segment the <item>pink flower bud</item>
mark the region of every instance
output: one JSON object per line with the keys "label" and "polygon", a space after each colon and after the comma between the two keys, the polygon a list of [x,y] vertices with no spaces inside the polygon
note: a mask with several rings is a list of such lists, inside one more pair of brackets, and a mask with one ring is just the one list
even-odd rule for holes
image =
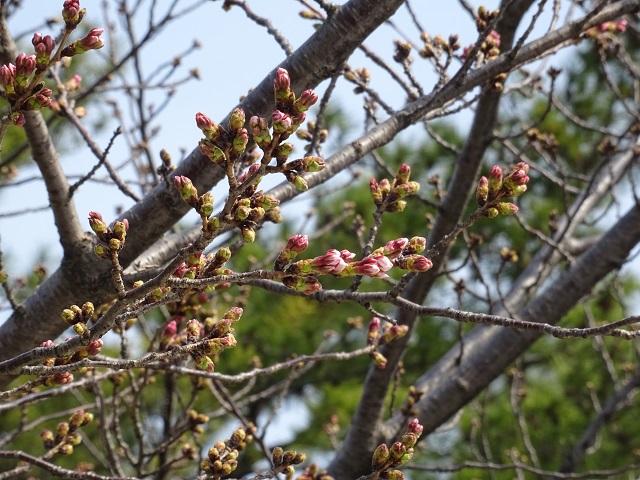
{"label": "pink flower bud", "polygon": [[350,265],[355,273],[361,275],[365,275],[374,278],[386,278],[388,277],[381,269],[376,259],[371,257],[367,257],[359,261],[355,262]]}
{"label": "pink flower bud", "polygon": [[339,274],[344,270],[347,264],[343,259],[340,252],[335,249],[330,249],[323,255],[312,259],[311,265],[316,273]]}
{"label": "pink flower bud", "polygon": [[402,237],[394,240],[390,241],[382,248],[380,253],[386,256],[390,259],[396,258],[403,250],[407,245],[409,241],[407,238]]}
{"label": "pink flower bud", "polygon": [[323,170],[325,167],[325,163],[323,159],[319,157],[315,156],[307,156],[302,159],[303,171],[308,172],[317,172]]}
{"label": "pink flower bud", "polygon": [[414,418],[409,424],[408,427],[407,432],[412,433],[419,437],[422,435],[423,429],[424,427],[420,424],[418,419]]}
{"label": "pink flower bud", "polygon": [[62,15],[66,25],[69,28],[74,28],[79,23],[80,19],[80,11],[79,0],[66,0],[63,5]]}
{"label": "pink flower bud", "polygon": [[30,55],[28,56],[24,53],[20,53],[16,58],[16,78],[25,78],[29,76],[35,70],[36,66],[36,59],[35,55]]}
{"label": "pink flower bud", "polygon": [[515,214],[518,210],[518,208],[515,204],[507,202],[501,202],[496,205],[497,210],[500,214],[505,215],[511,215]]}
{"label": "pink flower bud", "polygon": [[308,239],[307,235],[301,235],[297,234],[290,237],[285,248],[285,249],[296,253],[300,253],[308,248]]}
{"label": "pink flower bud", "polygon": [[75,74],[66,83],[65,86],[67,90],[67,91],[71,92],[76,91],[80,88],[82,78],[79,74]]}
{"label": "pink flower bud", "polygon": [[496,165],[491,168],[490,172],[488,184],[489,192],[494,193],[498,191],[502,186],[502,182],[503,174],[502,169]]}
{"label": "pink flower bud", "polygon": [[102,217],[98,212],[91,211],[88,218],[91,229],[98,235],[104,234],[107,230],[107,226]]}
{"label": "pink flower bud", "polygon": [[484,206],[488,198],[489,190],[489,183],[486,177],[482,176],[479,181],[476,191],[476,198],[478,206]]}
{"label": "pink flower bud", "polygon": [[411,169],[409,165],[403,163],[398,170],[396,174],[396,177],[397,183],[404,183],[408,182],[410,177]]}
{"label": "pink flower bud", "polygon": [[294,103],[294,107],[297,111],[301,113],[305,112],[318,101],[318,95],[311,90],[305,90],[300,96]]}
{"label": "pink flower bud", "polygon": [[244,110],[239,108],[235,108],[232,113],[229,120],[229,125],[232,131],[236,131],[244,127],[245,119],[246,119]]}
{"label": "pink flower bud", "polygon": [[272,113],[272,119],[273,131],[276,133],[286,133],[290,131],[292,127],[292,120],[290,116],[283,112],[277,110]]}
{"label": "pink flower bud", "polygon": [[288,94],[290,90],[290,78],[287,70],[283,68],[278,68],[274,82],[274,89],[276,93],[276,99],[283,94]]}
{"label": "pink flower bud", "polygon": [[36,61],[38,69],[43,69],[47,66],[50,59],[50,56],[53,51],[55,47],[55,42],[51,36],[44,36],[40,33],[35,33],[32,39],[32,43],[34,47],[36,55]]}

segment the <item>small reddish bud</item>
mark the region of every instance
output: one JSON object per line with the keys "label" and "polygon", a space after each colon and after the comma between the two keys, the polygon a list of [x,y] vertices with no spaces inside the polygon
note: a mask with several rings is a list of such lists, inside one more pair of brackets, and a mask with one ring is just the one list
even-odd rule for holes
{"label": "small reddish bud", "polygon": [[230,116],[229,123],[230,129],[233,131],[237,131],[244,127],[245,121],[246,119],[244,110],[240,108],[235,108]]}
{"label": "small reddish bud", "polygon": [[398,170],[396,174],[396,180],[399,184],[408,182],[410,177],[411,169],[409,165],[403,163]]}
{"label": "small reddish bud", "polygon": [[209,117],[202,113],[198,112],[195,117],[197,126],[203,133],[208,140],[211,140],[217,136],[219,129],[215,124]]}
{"label": "small reddish bud", "polygon": [[305,90],[300,96],[299,98],[295,100],[294,104],[294,108],[300,113],[305,112],[318,101],[318,95],[311,90]]}

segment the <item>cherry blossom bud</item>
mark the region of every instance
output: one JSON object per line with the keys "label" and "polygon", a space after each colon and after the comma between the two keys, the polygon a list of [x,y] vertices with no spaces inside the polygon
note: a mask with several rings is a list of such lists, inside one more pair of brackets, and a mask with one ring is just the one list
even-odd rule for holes
{"label": "cherry blossom bud", "polygon": [[484,206],[488,198],[489,190],[489,184],[488,179],[484,176],[482,176],[479,181],[476,191],[476,197],[477,203],[480,207]]}
{"label": "cherry blossom bud", "polygon": [[493,218],[499,215],[499,211],[496,208],[492,207],[486,210],[484,214],[487,218]]}
{"label": "cherry blossom bud", "polygon": [[390,456],[389,450],[387,444],[380,444],[375,450],[372,457],[372,470],[377,471],[381,469],[388,460]]}
{"label": "cherry blossom bud", "polygon": [[26,87],[29,82],[29,77],[34,71],[36,67],[36,55],[30,55],[28,56],[24,53],[20,53],[16,58],[15,85],[21,87]]}
{"label": "cherry blossom bud", "polygon": [[315,156],[307,156],[302,159],[303,171],[308,172],[317,172],[323,170],[325,167],[325,163],[323,159],[319,157]]}
{"label": "cherry blossom bud", "polygon": [[98,354],[101,350],[104,344],[102,339],[96,339],[89,344],[86,349],[88,356],[93,356]]}
{"label": "cherry blossom bud", "polygon": [[52,448],[55,444],[55,438],[52,431],[48,429],[45,429],[40,432],[40,438],[42,439],[44,447],[48,450]]}
{"label": "cherry blossom bud", "polygon": [[426,247],[426,238],[417,236],[411,238],[403,252],[405,255],[416,254],[422,253]]}
{"label": "cherry blossom bud", "polygon": [[387,275],[382,272],[376,260],[370,256],[359,261],[350,264],[354,273],[361,275],[365,275],[374,278],[387,278]]}
{"label": "cherry blossom bud", "polygon": [[276,101],[285,101],[290,98],[290,78],[287,70],[282,68],[278,68],[274,82],[274,89]]}
{"label": "cherry blossom bud", "polygon": [[311,264],[315,272],[329,274],[340,274],[345,268],[347,264],[342,257],[340,252],[335,249],[330,249],[323,255],[312,259]]}
{"label": "cherry blossom bud", "polygon": [[206,218],[210,217],[212,215],[214,206],[214,200],[213,196],[211,192],[207,192],[201,196],[198,200],[198,205],[199,213]]}
{"label": "cherry blossom bud", "polygon": [[379,336],[380,325],[381,323],[379,317],[373,317],[371,321],[369,322],[367,332],[367,343],[370,345],[374,343]]}
{"label": "cherry blossom bud", "polygon": [[417,272],[427,271],[433,267],[432,262],[427,258],[423,256],[419,255],[409,255],[404,257],[400,257],[396,260],[396,264],[399,268],[410,271]]}
{"label": "cherry blossom bud", "polygon": [[292,175],[293,179],[293,184],[296,188],[296,189],[300,191],[305,191],[309,189],[308,185],[306,181],[302,176],[293,174],[295,175]]}
{"label": "cherry blossom bud", "polygon": [[245,243],[253,243],[255,240],[255,232],[252,228],[248,227],[243,227],[241,230],[242,238]]}
{"label": "cherry blossom bud", "polygon": [[287,160],[290,155],[292,154],[293,150],[293,145],[290,143],[286,142],[281,144],[277,147],[277,148],[275,152],[276,159],[279,160],[283,161]]}
{"label": "cherry blossom bud", "polygon": [[500,214],[505,215],[511,215],[515,214],[518,210],[518,208],[515,204],[506,202],[501,202],[496,205],[497,210]]}
{"label": "cherry blossom bud", "polygon": [[491,167],[488,184],[489,191],[492,195],[498,192],[502,186],[502,182],[503,174],[502,170],[498,165]]}
{"label": "cherry blossom bud", "polygon": [[118,221],[114,223],[113,230],[114,235],[120,240],[124,242],[129,226],[128,220],[126,219],[121,220],[123,221]]}
{"label": "cherry blossom bud", "polygon": [[270,145],[271,141],[271,135],[268,127],[268,123],[266,119],[258,116],[252,116],[249,122],[250,130],[254,140],[260,148],[266,148]]}
{"label": "cherry blossom bud", "polygon": [[231,116],[230,114],[229,124],[231,131],[237,131],[244,127],[245,121],[246,119],[244,110],[240,108],[233,109]]}
{"label": "cherry blossom bud", "polygon": [[84,12],[80,10],[79,0],[66,0],[63,5],[62,16],[67,28],[71,29],[75,28],[80,21]]}
{"label": "cherry blossom bud", "polygon": [[308,239],[307,235],[301,235],[297,234],[290,237],[285,248],[285,250],[291,251],[297,254],[302,252],[308,248]]}
{"label": "cherry blossom bud", "polygon": [[72,56],[82,54],[90,50],[96,50],[101,48],[104,46],[104,42],[100,37],[105,30],[101,28],[93,28],[85,37],[72,43],[63,49],[62,56]]}
{"label": "cherry blossom bud", "polygon": [[36,55],[36,62],[38,70],[43,70],[49,64],[50,56],[53,51],[55,47],[55,42],[51,36],[44,36],[40,33],[35,33],[32,39],[32,43],[34,47]]}
{"label": "cherry blossom bud", "polygon": [[295,110],[300,113],[305,112],[318,101],[318,95],[311,90],[305,90],[300,96],[299,98],[295,100],[294,105]]}
{"label": "cherry blossom bud", "polygon": [[212,140],[218,135],[219,129],[213,121],[209,117],[202,113],[198,112],[195,117],[197,126],[203,133],[208,140]]}
{"label": "cherry blossom bud", "polygon": [[371,357],[375,365],[380,369],[385,369],[387,364],[387,359],[381,353],[376,351],[371,354]]}
{"label": "cherry blossom bud", "polygon": [[19,126],[23,126],[26,122],[25,115],[21,112],[12,112],[11,116],[11,120],[14,125]]}
{"label": "cherry blossom bud", "polygon": [[102,244],[98,244],[94,246],[94,254],[100,258],[106,259],[110,258],[109,252],[108,248],[104,245]]}
{"label": "cherry blossom bud", "polygon": [[196,188],[188,177],[184,176],[174,176],[174,185],[179,192],[183,200],[191,205],[193,205],[197,202],[198,198],[198,193]]}
{"label": "cherry blossom bud", "polygon": [[274,133],[289,133],[292,128],[292,121],[291,117],[287,114],[276,109],[272,115],[272,124]]}
{"label": "cherry blossom bud", "polygon": [[15,93],[15,82],[16,68],[14,64],[9,64],[0,66],[0,81],[1,81],[7,95]]}
{"label": "cherry blossom bud", "polygon": [[420,424],[418,419],[414,418],[409,424],[407,431],[411,433],[415,433],[418,438],[422,435],[423,429],[424,427]]}
{"label": "cherry blossom bud", "polygon": [[117,251],[121,249],[122,247],[122,242],[116,238],[111,238],[108,243],[109,249],[112,251]]}
{"label": "cherry blossom bud", "polygon": [[406,453],[407,449],[407,447],[401,442],[394,442],[390,450],[390,457],[394,459],[399,459]]}
{"label": "cherry blossom bud", "polygon": [[102,217],[98,212],[91,211],[88,218],[91,229],[98,235],[104,234],[107,230],[107,226]]}
{"label": "cherry blossom bud", "polygon": [[239,155],[245,152],[247,144],[249,139],[248,134],[246,129],[242,128],[238,130],[236,135],[233,140],[232,145],[234,152]]}
{"label": "cherry blossom bud", "polygon": [[296,291],[301,292],[306,295],[312,294],[322,290],[322,286],[316,277],[310,276],[299,277],[287,276],[288,277],[283,277],[282,281],[284,285]]}
{"label": "cherry blossom bud", "polygon": [[68,92],[72,92],[76,91],[80,88],[81,84],[82,77],[78,74],[74,74],[65,84],[65,87]]}
{"label": "cherry blossom bud", "polygon": [[405,480],[405,476],[403,472],[399,470],[390,470],[386,472],[385,471],[385,476],[386,480]]}
{"label": "cherry blossom bud", "polygon": [[371,178],[370,183],[370,193],[373,200],[376,205],[380,205],[383,201],[384,200],[382,192],[378,183],[375,178]]}
{"label": "cherry blossom bud", "polygon": [[420,186],[419,182],[411,181],[410,182],[398,184],[392,190],[398,198],[404,198],[408,196],[416,194],[419,190]]}
{"label": "cherry blossom bud", "polygon": [[408,182],[410,177],[411,169],[409,165],[403,163],[398,170],[396,174],[396,182],[399,184],[406,183]]}
{"label": "cherry blossom bud", "polygon": [[211,358],[205,355],[197,355],[193,357],[198,369],[203,370],[209,372],[213,372],[215,368],[214,363]]}

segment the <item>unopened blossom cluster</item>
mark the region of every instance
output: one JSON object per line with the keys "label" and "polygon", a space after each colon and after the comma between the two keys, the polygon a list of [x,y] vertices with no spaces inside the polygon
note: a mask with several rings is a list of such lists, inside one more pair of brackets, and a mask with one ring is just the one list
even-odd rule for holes
{"label": "unopened blossom cluster", "polygon": [[107,225],[100,213],[91,211],[88,218],[90,226],[92,230],[100,240],[102,242],[95,245],[94,250],[95,255],[101,258],[109,259],[120,250],[124,247],[127,232],[129,228],[129,224],[127,219],[115,222],[110,226]]}
{"label": "unopened blossom cluster", "polygon": [[79,429],[91,423],[94,418],[93,414],[80,409],[72,413],[68,420],[69,421],[59,422],[54,433],[51,429],[45,429],[40,432],[40,436],[43,442],[44,447],[50,452],[65,455],[72,455],[75,446],[79,445],[82,441],[82,436],[79,431]]}
{"label": "unopened blossom cluster", "polygon": [[375,178],[371,178],[370,183],[370,193],[373,200],[377,207],[382,209],[385,212],[402,212],[406,207],[407,203],[404,199],[409,196],[414,195],[419,191],[420,185],[418,182],[410,180],[411,168],[406,164],[402,164],[397,171],[395,177],[391,182],[385,178],[378,182]]}
{"label": "unopened blossom cluster", "polygon": [[253,436],[255,432],[255,427],[252,423],[247,426],[239,428],[233,431],[230,437],[222,441],[218,441],[208,450],[207,455],[201,462],[200,467],[204,474],[206,479],[217,479],[228,475],[236,469],[238,465],[237,459],[240,452],[246,449],[247,445],[253,441]]}
{"label": "unopened blossom cluster", "polygon": [[[44,82],[40,80],[49,67],[64,57],[70,57],[101,48],[104,44],[101,35],[104,30],[100,28],[94,28],[84,37],[71,43],[54,54],[56,43],[52,36],[35,33],[31,39],[35,54],[28,55],[23,52],[16,57],[15,64],[11,63],[0,66],[0,80],[11,109],[10,118],[11,122],[16,125],[25,125],[24,111],[39,110],[50,107],[55,103],[52,99],[53,91],[45,86]],[[63,5],[62,16],[65,23],[65,40],[81,21],[85,14],[85,9],[80,9],[79,0],[66,0]],[[73,81],[79,81],[79,76]]]}
{"label": "unopened blossom cluster", "polygon": [[396,468],[406,464],[412,457],[414,453],[414,447],[422,434],[423,428],[418,419],[413,419],[409,424],[405,433],[402,435],[401,440],[394,442],[390,448],[385,444],[379,445],[374,452],[372,458],[372,472],[377,473],[379,478],[389,480],[402,480],[406,477],[400,470],[396,470]]}
{"label": "unopened blossom cluster", "polygon": [[492,167],[489,174],[489,178],[482,176],[478,184],[476,191],[476,198],[478,205],[484,209],[484,215],[490,219],[499,215],[510,215],[514,214],[518,211],[518,207],[514,203],[501,201],[506,198],[514,198],[523,194],[527,189],[529,165],[523,162],[519,162],[505,177],[502,168],[496,165]]}
{"label": "unopened blossom cluster", "polygon": [[460,49],[461,45],[459,41],[459,36],[456,34],[452,34],[446,39],[440,35],[436,35],[432,38],[427,32],[422,32],[420,36],[423,43],[423,48],[418,53],[423,58],[433,58],[431,57],[439,58],[443,53],[449,57],[453,55],[456,51]]}
{"label": "unopened blossom cluster", "polygon": [[[297,97],[291,89],[289,74],[285,69],[279,68],[274,81],[275,109],[269,120],[255,115],[247,121],[244,110],[236,107],[230,116],[227,128],[216,124],[203,113],[196,114],[196,124],[205,136],[199,143],[200,152],[210,160],[221,167],[227,175],[234,202],[224,214],[224,218],[211,217],[213,210],[213,198],[209,192],[200,196],[191,179],[185,176],[174,176],[174,185],[183,199],[200,214],[203,222],[203,232],[211,237],[223,222],[239,228],[244,243],[252,243],[255,239],[255,232],[262,222],[268,220],[276,223],[280,221],[279,200],[257,189],[264,174],[280,173],[300,191],[308,189],[307,181],[300,175],[309,172],[318,172],[325,167],[324,159],[311,155],[289,161],[294,146],[286,141],[306,119],[306,112],[319,98],[312,90],[306,90]],[[263,151],[261,160],[256,163],[257,156],[248,148],[250,135],[258,148]]]}
{"label": "unopened blossom cluster", "polygon": [[405,336],[409,330],[409,326],[388,323],[382,324],[379,317],[373,317],[368,326],[367,331],[367,341],[368,345],[373,345],[377,348],[369,354],[370,356],[377,367],[382,369],[386,368],[387,360],[382,353],[378,352],[378,348],[383,345],[394,341]]}
{"label": "unopened blossom cluster", "polygon": [[311,294],[321,290],[322,286],[316,276],[321,275],[331,275],[337,277],[346,277],[360,275],[381,279],[388,278],[387,271],[394,267],[409,271],[418,272],[429,270],[433,265],[429,259],[419,254],[425,250],[426,241],[424,237],[400,238],[390,241],[382,247],[378,248],[361,260],[354,260],[356,254],[347,250],[330,249],[325,254],[309,259],[294,261],[298,254],[304,251],[308,246],[308,236],[296,234],[290,237],[285,247],[279,254],[275,261],[274,270],[283,271],[285,275],[282,279],[283,284],[294,290],[307,294]]}
{"label": "unopened blossom cluster", "polygon": [[[97,355],[101,350],[103,346],[103,342],[100,338],[92,341],[87,345],[82,347],[69,356],[46,358],[41,364],[49,367],[53,366],[66,365],[80,361],[88,357]],[[57,373],[47,374],[40,379],[45,386],[57,386],[67,384],[72,382],[74,377],[70,372],[55,372]],[[55,347],[54,341],[48,340],[41,343],[40,347]]]}
{"label": "unopened blossom cluster", "polygon": [[195,350],[191,350],[190,354],[198,369],[213,372],[215,366],[214,361],[221,352],[237,345],[232,324],[240,320],[243,313],[242,308],[233,307],[219,319],[209,316],[203,322],[193,318],[187,321],[182,331],[178,332],[178,324],[177,319],[173,318],[166,324],[160,338],[160,351],[166,351],[175,346],[200,343]]}

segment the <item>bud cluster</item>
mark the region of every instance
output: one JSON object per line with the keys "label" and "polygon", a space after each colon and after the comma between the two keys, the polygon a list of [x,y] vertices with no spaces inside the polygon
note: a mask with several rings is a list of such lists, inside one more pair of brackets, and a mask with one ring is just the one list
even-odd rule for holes
{"label": "bud cluster", "polygon": [[92,318],[95,311],[94,305],[90,302],[87,302],[82,305],[82,309],[76,305],[71,305],[70,309],[64,309],[61,314],[63,320],[69,325],[73,326],[74,331],[79,335],[85,335],[89,333],[88,331],[87,324]]}
{"label": "bud cluster", "polygon": [[[222,268],[231,257],[232,253],[230,249],[226,247],[221,247],[214,253],[204,254],[200,251],[194,252],[187,257],[186,262],[182,263],[176,270],[173,275],[178,278],[185,278],[189,279],[204,278],[217,275],[227,275],[232,273],[232,270]],[[231,284],[225,283],[215,285],[212,289],[217,289],[228,288]]]}
{"label": "bud cluster", "polygon": [[[500,48],[501,38],[499,33],[492,29],[480,45],[476,55],[476,60],[478,64],[481,64],[497,58],[500,54]],[[472,44],[464,48],[461,57],[462,59],[466,59],[471,51],[476,46]]]}
{"label": "bud cluster", "polygon": [[43,442],[44,447],[49,451],[55,448],[55,452],[64,455],[72,455],[74,448],[82,442],[82,438],[78,430],[92,422],[94,415],[81,409],[71,415],[68,422],[61,422],[57,425],[55,433],[48,429],[45,429],[40,432],[40,436]]}
{"label": "bud cluster", "polygon": [[[309,188],[301,173],[316,172],[325,168],[324,160],[313,155],[287,162],[293,151],[293,144],[284,141],[306,120],[306,111],[317,102],[318,96],[311,90],[304,91],[297,97],[291,89],[291,81],[287,70],[280,68],[276,73],[274,84],[275,109],[269,120],[255,115],[248,120],[248,131],[245,126],[247,122],[244,110],[237,108],[230,114],[228,128],[216,124],[203,113],[196,114],[196,124],[205,136],[199,143],[200,152],[223,169],[229,177],[230,186],[235,190],[236,197],[229,213],[223,220],[239,228],[244,242],[249,243],[254,242],[256,229],[265,219],[276,223],[281,221],[277,199],[256,189],[265,173],[282,173],[288,181],[301,191]],[[209,215],[212,208],[212,199],[206,210],[202,211],[203,197],[198,197],[197,191],[190,180],[185,177],[175,177],[174,182],[184,200],[197,210],[201,215]],[[259,163],[254,163],[258,155],[247,149],[249,142],[249,133],[264,155]],[[242,165],[250,165],[241,175],[234,176],[234,166],[239,157],[243,157]],[[274,158],[277,165],[269,165]]]}
{"label": "bud cluster", "polygon": [[365,68],[359,68],[354,70],[347,69],[344,74],[345,79],[349,81],[358,85],[354,90],[354,93],[358,94],[363,93],[368,86],[370,81],[371,75],[369,70]]}
{"label": "bud cluster", "polygon": [[418,182],[409,180],[411,171],[410,167],[406,164],[402,164],[398,170],[392,183],[387,179],[383,179],[378,183],[375,178],[371,178],[370,183],[370,193],[375,204],[379,207],[384,206],[384,211],[389,212],[402,212],[405,208],[407,203],[404,198],[417,193],[420,187]]}
{"label": "bud cluster", "polygon": [[[280,220],[279,207],[280,201],[272,195],[265,194],[262,190],[257,190],[257,181],[243,191],[235,201],[232,207],[230,216],[226,220],[231,224],[236,226],[240,229],[242,240],[246,243],[252,243],[255,239],[255,232],[258,226],[265,220]],[[245,175],[238,177],[239,180],[245,181],[259,169],[259,165],[254,163]]]}
{"label": "bud cluster", "polygon": [[423,58],[439,58],[443,53],[449,57],[451,57],[455,52],[461,48],[458,35],[454,34],[450,35],[446,41],[442,36],[438,35],[434,36],[433,40],[426,32],[422,32],[420,37],[424,44],[423,48],[419,51],[419,55]]}
{"label": "bud cluster", "polygon": [[105,223],[100,213],[91,211],[88,218],[91,229],[103,243],[98,243],[94,248],[94,252],[98,257],[108,259],[112,258],[112,254],[116,253],[123,248],[129,226],[128,220],[117,221],[110,227]]}
{"label": "bud cluster", "polygon": [[[16,57],[15,64],[9,63],[0,66],[0,80],[11,109],[10,120],[16,125],[24,125],[25,121],[24,111],[38,110],[58,107],[57,103],[52,98],[52,90],[45,87],[45,83],[39,80],[51,65],[66,56],[71,56],[100,48],[105,44],[100,37],[104,30],[100,28],[94,28],[83,38],[73,42],[61,50],[58,54],[54,54],[56,43],[52,37],[38,32],[33,35],[32,42],[35,54],[29,55],[21,53]],[[68,35],[80,22],[84,16],[86,9],[80,9],[78,0],[66,0],[63,5],[62,15],[66,25],[65,40]]]}
{"label": "bud cluster", "polygon": [[272,451],[272,462],[275,468],[275,473],[284,473],[287,479],[293,478],[294,470],[294,465],[298,465],[302,463],[306,460],[306,454],[290,450],[285,451],[280,447],[275,447]]}
{"label": "bud cluster", "polygon": [[240,452],[245,449],[247,445],[253,441],[253,436],[255,432],[255,428],[251,423],[246,427],[241,427],[235,430],[230,437],[222,441],[218,441],[208,450],[207,457],[201,461],[200,467],[204,473],[206,479],[216,480],[223,476],[227,476],[237,468],[238,464],[237,458]]}
{"label": "bud cluster", "polygon": [[414,453],[414,447],[423,431],[423,426],[419,423],[418,419],[413,419],[409,424],[406,432],[402,436],[400,441],[394,442],[390,448],[385,444],[382,444],[377,447],[372,457],[372,471],[379,474],[379,478],[390,480],[401,480],[405,478],[402,472],[394,469],[407,463],[412,457]]}
{"label": "bud cluster", "polygon": [[515,214],[519,209],[514,203],[499,201],[504,198],[514,198],[519,196],[527,190],[529,165],[523,162],[519,162],[507,176],[503,178],[503,171],[498,165],[494,166],[490,171],[489,178],[481,177],[476,190],[476,199],[479,206],[485,208],[484,215],[490,219],[499,215],[510,215]]}
{"label": "bud cluster", "polygon": [[235,347],[237,342],[233,334],[234,330],[232,324],[240,320],[243,313],[242,308],[233,307],[218,319],[212,316],[206,317],[203,322],[193,318],[187,321],[183,330],[178,334],[178,322],[175,318],[169,321],[164,328],[160,338],[160,351],[166,351],[177,345],[185,345],[200,342],[198,348],[190,353],[198,369],[214,372],[214,361],[225,349]]}
{"label": "bud cluster", "polygon": [[297,478],[297,480],[334,480],[334,478],[328,474],[326,470],[321,470],[316,463],[311,463]]}
{"label": "bud cluster", "polygon": [[554,153],[556,152],[559,145],[559,143],[557,139],[553,133],[544,133],[536,128],[531,128],[526,133],[526,138],[529,143],[535,144],[539,146],[543,149],[549,152]]}
{"label": "bud cluster", "polygon": [[197,189],[189,178],[185,176],[176,175],[173,179],[174,186],[178,191],[182,199],[193,208],[201,217],[205,233],[212,233],[212,231],[220,226],[219,220],[216,217],[210,218],[213,213],[214,199],[210,191],[199,196]]}
{"label": "bud cluster", "polygon": [[377,349],[382,345],[391,342],[403,337],[408,333],[409,329],[408,325],[402,325],[386,323],[383,326],[379,317],[373,317],[367,328],[367,345],[373,345],[377,348],[369,354],[370,356],[378,368],[382,369],[386,368],[387,360]]}
{"label": "bud cluster", "polygon": [[425,271],[432,268],[432,262],[426,257],[419,255],[425,248],[426,240],[421,237],[415,237],[410,240],[406,238],[398,238],[375,250],[369,255],[361,260],[353,261],[356,255],[348,250],[329,249],[324,255],[291,263],[299,253],[306,249],[308,245],[308,238],[303,235],[294,235],[289,240],[286,247],[278,256],[275,263],[275,270],[282,271],[287,275],[281,280],[288,287],[305,294],[311,294],[321,290],[322,287],[315,275],[332,275],[338,277],[344,277],[360,275],[381,279],[388,278],[386,272],[395,266],[401,269],[418,272]]}
{"label": "bud cluster", "polygon": [[[97,355],[101,350],[104,344],[101,338],[92,341],[87,345],[80,348],[70,355],[53,358],[47,358],[43,360],[42,365],[51,367],[52,366],[66,365],[80,361],[88,357]],[[46,386],[57,386],[67,384],[73,382],[73,375],[69,372],[59,372],[45,375],[41,378],[42,384]],[[55,346],[54,341],[48,340],[40,344],[41,347],[51,347]],[[86,369],[79,369],[80,372],[86,371]]]}

